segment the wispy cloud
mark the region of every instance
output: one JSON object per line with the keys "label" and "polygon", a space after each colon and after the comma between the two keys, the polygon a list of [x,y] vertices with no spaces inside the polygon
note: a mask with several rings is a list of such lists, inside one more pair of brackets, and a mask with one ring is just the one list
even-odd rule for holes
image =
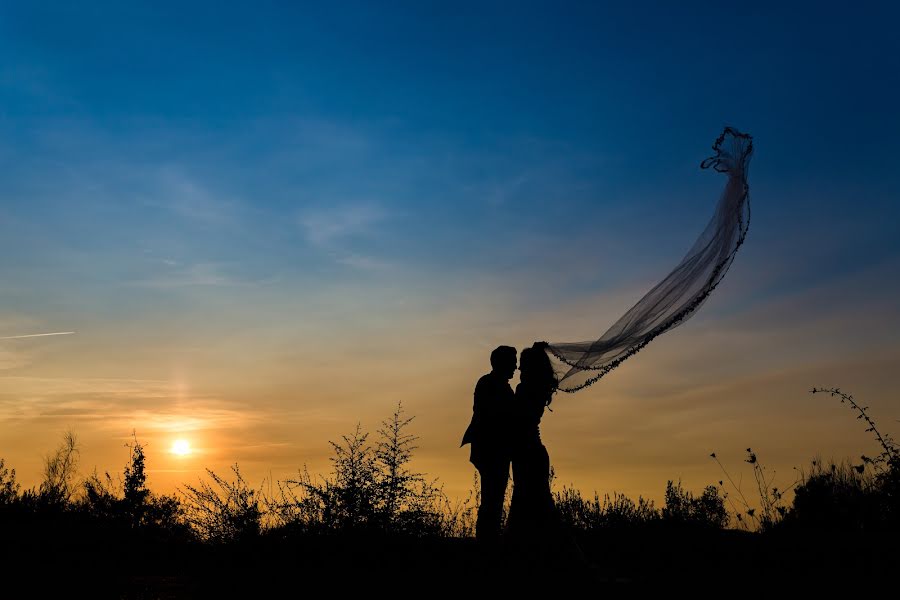
{"label": "wispy cloud", "polygon": [[375,271],[384,270],[392,266],[388,261],[355,249],[363,240],[376,236],[380,227],[389,217],[388,211],[382,205],[372,202],[360,202],[325,208],[320,208],[301,214],[298,220],[307,242],[313,247],[326,251],[336,263],[356,269],[367,271]]}
{"label": "wispy cloud", "polygon": [[350,254],[336,256],[334,258],[337,263],[361,270],[368,271],[381,271],[389,269],[393,266],[392,263],[370,256],[348,253]]}
{"label": "wispy cloud", "polygon": [[0,419],[7,421],[31,422],[62,419],[91,422],[105,430],[126,431],[138,424],[149,432],[184,432],[241,428],[257,422],[263,415],[245,409],[238,404],[195,393],[189,393],[177,382],[159,380],[104,378],[60,378],[4,377],[5,391],[0,396]]}
{"label": "wispy cloud", "polygon": [[214,226],[230,225],[238,222],[237,215],[240,211],[240,202],[232,198],[223,197],[213,192],[198,179],[189,175],[182,170],[164,166],[160,171],[152,173],[155,179],[153,196],[144,200],[146,204],[166,210],[184,219]]}
{"label": "wispy cloud", "polygon": [[350,237],[363,236],[371,233],[377,225],[386,219],[388,213],[380,205],[373,203],[354,203],[308,211],[299,217],[299,222],[304,232],[307,241],[316,246],[328,246],[345,240]]}
{"label": "wispy cloud", "polygon": [[182,267],[174,265],[170,271],[157,277],[135,282],[135,285],[150,287],[163,288],[191,286],[214,286],[233,285],[237,282],[224,273],[222,266],[214,263],[198,263]]}
{"label": "wispy cloud", "polygon": [[20,368],[27,365],[30,362],[28,356],[24,353],[20,351],[14,350],[8,348],[0,347],[0,371]]}
{"label": "wispy cloud", "polygon": [[153,288],[176,288],[198,286],[206,287],[258,285],[266,281],[248,280],[237,277],[227,272],[226,264],[208,262],[191,264],[183,266],[173,261],[162,261],[169,269],[164,273],[130,282],[130,285]]}

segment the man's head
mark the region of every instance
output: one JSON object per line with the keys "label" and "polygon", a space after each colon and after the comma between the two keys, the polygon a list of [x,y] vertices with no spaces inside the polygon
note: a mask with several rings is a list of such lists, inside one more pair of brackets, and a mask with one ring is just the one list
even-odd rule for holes
{"label": "man's head", "polygon": [[493,372],[504,377],[508,380],[512,378],[516,370],[517,352],[515,348],[508,346],[500,346],[491,352],[490,361],[492,366]]}

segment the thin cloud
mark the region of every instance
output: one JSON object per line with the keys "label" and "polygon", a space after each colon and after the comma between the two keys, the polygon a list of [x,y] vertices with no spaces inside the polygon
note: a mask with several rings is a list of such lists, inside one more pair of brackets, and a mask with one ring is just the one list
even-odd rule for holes
{"label": "thin cloud", "polygon": [[329,246],[335,243],[343,241],[350,237],[365,235],[371,233],[377,225],[385,220],[387,216],[386,210],[374,203],[359,203],[309,211],[299,217],[299,223],[308,242],[315,246]]}
{"label": "thin cloud", "polygon": [[19,421],[76,420],[97,423],[105,430],[129,430],[136,424],[150,432],[187,432],[205,430],[241,429],[262,421],[266,415],[246,409],[243,405],[192,392],[186,403],[184,388],[176,382],[160,380],[98,378],[55,378],[5,377],[6,390],[0,397],[0,418],[5,421]]}
{"label": "thin cloud", "polygon": [[156,190],[152,198],[145,200],[145,204],[166,210],[184,219],[212,226],[234,225],[238,220],[236,215],[239,211],[240,203],[230,198],[223,198],[215,194],[197,180],[176,169],[164,167],[156,182]]}
{"label": "thin cloud", "polygon": [[388,212],[380,205],[373,203],[355,203],[335,207],[312,210],[299,217],[299,222],[307,242],[312,246],[326,251],[336,263],[362,271],[383,271],[392,267],[390,263],[370,254],[355,251],[350,248],[362,238],[372,237],[377,233],[378,227],[388,219]]}
{"label": "thin cloud", "polygon": [[168,272],[159,276],[135,281],[130,285],[155,288],[174,288],[196,286],[230,286],[255,285],[260,282],[245,281],[234,277],[226,273],[223,265],[219,263],[195,263],[183,267],[173,264],[168,266],[173,267]]}
{"label": "thin cloud", "polygon": [[335,256],[334,260],[340,264],[357,269],[367,271],[382,271],[390,269],[393,265],[388,262],[375,257],[357,254],[349,254],[341,256]]}
{"label": "thin cloud", "polygon": [[0,370],[10,370],[23,367],[29,364],[30,360],[24,353],[5,348],[0,348]]}

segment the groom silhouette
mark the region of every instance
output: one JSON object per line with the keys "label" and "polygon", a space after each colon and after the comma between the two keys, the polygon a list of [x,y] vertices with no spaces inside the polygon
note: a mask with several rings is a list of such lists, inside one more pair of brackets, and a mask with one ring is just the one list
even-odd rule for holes
{"label": "groom silhouette", "polygon": [[511,457],[510,440],[511,415],[513,410],[514,394],[509,382],[516,370],[517,353],[515,347],[499,346],[490,355],[492,371],[478,379],[474,393],[473,417],[463,437],[461,446],[471,442],[470,460],[479,472],[481,483],[481,499],[476,524],[476,539],[487,542],[499,540],[503,502],[508,481]]}

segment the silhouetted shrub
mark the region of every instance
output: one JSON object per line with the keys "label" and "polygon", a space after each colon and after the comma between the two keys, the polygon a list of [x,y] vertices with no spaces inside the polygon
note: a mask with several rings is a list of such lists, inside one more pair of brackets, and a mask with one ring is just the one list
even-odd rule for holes
{"label": "silhouetted shrub", "polygon": [[372,533],[411,536],[436,536],[460,529],[461,509],[453,509],[440,489],[422,475],[409,469],[417,437],[405,433],[413,418],[404,418],[400,404],[390,418],[382,422],[379,441],[373,446],[368,442],[368,436],[358,424],[353,434],[342,436],[342,443],[330,442],[333,449],[331,477],[313,479],[305,468],[297,478],[279,484],[279,496],[270,502],[271,513],[277,524],[315,532]]}
{"label": "silhouetted shrub", "polygon": [[146,486],[145,461],[145,454],[142,446],[135,437],[133,443],[128,445],[130,452],[129,460],[124,470],[124,495],[123,499],[126,505],[134,509],[146,505],[150,493]]}
{"label": "silhouetted shrub", "polygon": [[236,464],[231,468],[235,476],[235,481],[228,481],[207,468],[206,470],[212,484],[201,480],[198,487],[185,485],[185,518],[203,540],[210,542],[241,542],[257,537],[261,531],[263,515],[259,493],[248,485]]}
{"label": "silhouetted shrub", "polygon": [[813,460],[809,473],[804,473],[796,491],[791,509],[785,519],[785,526],[821,530],[838,530],[852,532],[880,532],[900,530],[900,446],[888,435],[882,434],[867,412],[868,407],[860,406],[852,396],[837,389],[814,388],[811,393],[826,393],[849,405],[866,424],[866,431],[872,433],[881,447],[881,453],[873,458],[863,455],[860,464],[854,465],[847,462],[823,464],[820,459]]}
{"label": "silhouetted shrub", "polygon": [[796,490],[792,507],[787,517],[788,524],[798,524],[819,529],[825,528],[850,529],[864,529],[881,523],[880,502],[875,477],[864,469],[858,470],[845,462],[839,463],[831,462],[825,466],[819,460],[815,460],[809,473],[804,475],[803,480]]}
{"label": "silhouetted shrub", "polygon": [[45,457],[43,479],[38,490],[38,494],[42,503],[53,504],[64,506],[72,501],[79,487],[77,479],[77,467],[80,451],[77,446],[77,438],[73,432],[67,431],[61,444],[54,453]]}
{"label": "silhouetted shrub", "polygon": [[116,480],[107,472],[102,478],[95,472],[83,482],[84,495],[74,504],[76,508],[93,518],[110,523],[116,523],[132,528],[140,528],[163,536],[187,538],[190,531],[184,516],[180,501],[175,496],[159,495],[153,494],[146,486],[146,458],[143,446],[134,436],[133,442],[126,445],[129,449],[129,458],[123,470],[123,478]]}
{"label": "silhouetted shrub", "polygon": [[720,529],[727,526],[729,517],[723,498],[715,486],[708,486],[698,498],[691,493],[683,490],[681,484],[668,481],[665,497],[665,506],[661,509],[655,508],[654,503],[641,497],[635,501],[621,494],[605,495],[602,500],[596,492],[592,500],[585,499],[578,490],[566,488],[555,494],[555,503],[563,521],[575,530],[587,533],[605,529],[621,529],[642,527],[655,523],[667,523],[695,527]]}
{"label": "silhouetted shrub", "polygon": [[16,480],[16,474],[15,469],[10,470],[6,467],[4,459],[0,457],[0,505],[8,505],[17,501],[20,487]]}
{"label": "silhouetted shrub", "polygon": [[719,466],[733,490],[734,497],[724,491],[724,480],[719,481],[719,487],[723,488],[723,498],[732,507],[737,527],[745,531],[765,532],[778,525],[786,513],[785,494],[789,492],[799,483],[799,478],[782,489],[774,485],[776,472],[770,473],[761,463],[752,448],[747,448],[745,462],[751,465],[759,501],[751,503],[745,495],[740,484],[735,481],[714,452],[710,456]]}
{"label": "silhouetted shrub", "polygon": [[562,491],[554,494],[556,505],[563,522],[576,531],[588,532],[611,528],[627,528],[644,525],[660,520],[660,515],[653,502],[640,497],[637,502],[621,494],[613,492],[612,496],[606,494],[602,500],[596,492],[592,500],[584,499],[579,490],[564,487]]}
{"label": "silhouetted shrub", "polygon": [[440,491],[420,473],[410,471],[408,467],[412,459],[413,451],[417,448],[413,444],[418,437],[405,433],[405,429],[415,417],[403,418],[403,407],[399,404],[389,420],[383,421],[379,431],[380,439],[375,448],[374,455],[377,500],[376,505],[380,529],[400,534],[417,535],[433,535],[440,532],[441,522],[435,503],[441,499]]}
{"label": "silhouetted shrub", "polygon": [[662,520],[670,522],[717,529],[725,528],[729,521],[729,515],[725,505],[725,499],[720,495],[717,486],[707,486],[699,497],[695,497],[690,492],[683,490],[680,481],[675,485],[670,479],[667,483],[665,495],[665,505],[661,512]]}
{"label": "silhouetted shrub", "polygon": [[886,469],[876,474],[876,482],[883,500],[884,516],[887,525],[895,532],[900,530],[900,452],[896,452],[887,462]]}

